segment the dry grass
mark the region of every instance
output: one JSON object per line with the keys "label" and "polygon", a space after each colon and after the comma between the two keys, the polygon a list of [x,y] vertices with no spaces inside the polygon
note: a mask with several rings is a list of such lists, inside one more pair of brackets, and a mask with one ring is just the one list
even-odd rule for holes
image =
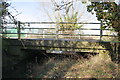
{"label": "dry grass", "polygon": [[84,59],[84,58],[75,60],[77,59],[65,58],[58,58],[54,57],[49,59],[45,62],[44,63],[42,66],[38,64],[34,65],[33,69],[33,73],[31,77],[44,78],[57,78],[55,77],[60,78],[116,78],[120,77],[118,75],[118,64],[113,63],[110,58],[107,54],[98,54],[100,55],[93,56],[89,59]]}
{"label": "dry grass", "polygon": [[[94,78],[92,77],[97,78],[116,78],[118,73],[118,65],[112,62],[109,57],[108,55],[99,55],[95,56],[90,58],[92,59],[88,60],[87,60],[82,63],[79,62],[74,65],[70,68],[68,73],[64,76],[66,77],[77,78]],[[73,71],[76,70],[76,72],[75,73],[71,71]],[[74,74],[75,74],[75,76],[71,76]]]}

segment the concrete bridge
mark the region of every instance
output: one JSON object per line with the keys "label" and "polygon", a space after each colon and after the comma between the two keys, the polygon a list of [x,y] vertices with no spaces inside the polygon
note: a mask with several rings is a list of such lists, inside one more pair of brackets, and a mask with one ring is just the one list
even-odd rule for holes
{"label": "concrete bridge", "polygon": [[5,45],[7,46],[7,50],[9,53],[9,54],[21,56],[21,57],[25,55],[25,52],[24,51],[28,49],[31,50],[29,49],[33,49],[43,51],[50,53],[52,53],[54,51],[63,51],[68,53],[69,54],[77,52],[86,52],[99,53],[103,54],[101,53],[110,53],[112,56],[113,52],[114,54],[117,53],[118,53],[117,50],[117,46],[118,44],[114,42],[106,42],[100,41],[90,40],[92,41],[88,40],[89,41],[80,40],[64,39],[56,39],[58,40],[54,39],[20,39],[22,40],[14,39],[5,39],[6,43]]}
{"label": "concrete bridge", "polygon": [[[34,49],[44,51],[50,53],[52,53],[54,51],[63,51],[68,53],[85,52],[101,53],[109,53],[111,56],[116,55],[118,50],[117,49],[119,42],[114,40],[112,41],[105,41],[101,38],[105,36],[105,38],[108,37],[115,37],[112,35],[103,35],[103,30],[99,29],[85,29],[84,30],[100,30],[100,35],[95,35],[77,34],[72,34],[66,33],[68,34],[59,33],[60,31],[59,27],[53,28],[23,28],[26,29],[50,29],[55,30],[56,33],[54,34],[45,34],[41,33],[37,34],[38,33],[33,33],[34,35],[36,34],[40,36],[36,38],[21,38],[21,34],[28,34],[32,35],[32,33],[22,33],[21,30],[22,29],[21,24],[30,24],[30,22],[18,22],[18,26],[17,33],[5,33],[5,32],[2,34],[17,34],[18,36],[18,38],[14,38],[8,37],[4,39],[3,38],[4,42],[5,50],[10,54],[23,57],[23,56],[27,55],[25,54],[25,50],[27,50]],[[53,22],[31,22],[31,24],[56,24]],[[94,36],[95,38],[95,39],[94,39],[90,37],[84,38],[86,37],[78,38],[70,38],[73,37],[76,35],[77,36]],[[64,38],[58,37],[62,35],[62,36],[67,35],[73,35],[69,38]],[[101,24],[100,25],[103,23],[76,23],[79,24]],[[50,35],[53,37],[51,38],[43,37],[44,36]],[[61,24],[76,24],[74,23],[58,23]],[[84,28],[80,28],[82,31],[83,29]],[[97,36],[98,39],[96,39],[96,37]],[[8,29],[10,29],[9,26]],[[42,37],[40,37],[41,34]],[[106,30],[108,30],[107,28]]]}

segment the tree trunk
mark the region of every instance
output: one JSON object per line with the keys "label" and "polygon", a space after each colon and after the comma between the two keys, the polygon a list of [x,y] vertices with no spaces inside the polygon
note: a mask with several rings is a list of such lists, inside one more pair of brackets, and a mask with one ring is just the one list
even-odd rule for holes
{"label": "tree trunk", "polygon": [[[118,64],[120,61],[120,42],[118,44]],[[120,32],[118,34],[118,41],[120,41]]]}
{"label": "tree trunk", "polygon": [[[119,63],[120,61],[120,42],[117,42],[113,44],[115,45],[111,47],[113,47],[113,51],[111,53],[110,51],[111,60],[114,62]],[[118,38],[118,41],[120,41],[120,33],[117,34]]]}

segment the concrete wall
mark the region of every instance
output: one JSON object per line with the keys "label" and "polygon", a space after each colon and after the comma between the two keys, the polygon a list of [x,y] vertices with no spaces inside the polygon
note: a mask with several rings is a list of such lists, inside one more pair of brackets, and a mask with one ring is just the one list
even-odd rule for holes
{"label": "concrete wall", "polygon": [[[21,53],[21,49],[25,49],[26,48],[30,49],[30,48],[34,49],[47,50],[55,50],[70,51],[80,51],[78,52],[82,51],[93,52],[98,52],[102,53],[105,52],[103,53],[110,51],[114,51],[114,46],[113,44],[115,43],[108,42],[92,41],[88,41],[74,40],[70,40],[66,39],[68,40],[56,39],[58,40],[54,39],[36,39],[38,40],[32,39],[25,39],[21,40],[13,39],[7,39],[6,41],[10,44],[6,44],[8,45],[8,51],[12,54],[18,55],[22,55]],[[17,54],[16,52],[17,50]]]}
{"label": "concrete wall", "polygon": [[111,55],[109,56],[113,56],[112,57],[117,55],[118,52],[117,51],[115,48],[115,44],[110,42],[106,42],[94,41],[85,41],[77,40],[59,39],[55,40],[57,39],[20,39],[22,40],[14,39],[5,39],[5,45],[4,43],[5,48],[4,49],[11,55],[15,56],[20,60],[21,60],[27,57],[28,55],[29,57],[29,53],[26,52],[21,49],[31,49],[46,50],[52,50],[50,51],[55,50],[68,51],[83,52],[92,52],[99,53],[103,54],[101,53],[107,53]]}

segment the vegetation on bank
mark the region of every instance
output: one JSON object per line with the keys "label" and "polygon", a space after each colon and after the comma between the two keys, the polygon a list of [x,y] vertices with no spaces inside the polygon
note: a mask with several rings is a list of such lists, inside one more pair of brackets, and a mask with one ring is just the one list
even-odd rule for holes
{"label": "vegetation on bank", "polygon": [[116,78],[120,77],[118,74],[119,73],[118,68],[119,70],[118,64],[115,63],[111,61],[111,60],[108,54],[99,54],[95,56],[91,56],[90,59],[86,59],[81,57],[82,58],[76,59],[72,57],[68,58],[53,57],[48,59],[49,60],[44,61],[43,65],[42,66],[38,64],[33,64],[32,70],[33,70],[32,74],[28,77],[47,78]]}

